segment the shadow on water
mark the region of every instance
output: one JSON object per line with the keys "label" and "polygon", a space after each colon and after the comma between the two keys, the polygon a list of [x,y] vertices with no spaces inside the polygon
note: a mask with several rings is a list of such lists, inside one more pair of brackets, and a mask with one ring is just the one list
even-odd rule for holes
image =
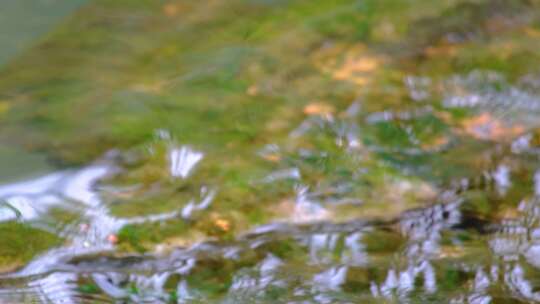
{"label": "shadow on water", "polygon": [[9,0],[2,3],[2,8],[0,12],[0,42],[3,46],[0,52],[0,66],[4,65],[19,53],[30,47],[53,27],[62,21],[62,20],[87,1],[83,0],[76,0],[72,1],[58,0],[42,0],[34,1],[30,0],[13,1]]}

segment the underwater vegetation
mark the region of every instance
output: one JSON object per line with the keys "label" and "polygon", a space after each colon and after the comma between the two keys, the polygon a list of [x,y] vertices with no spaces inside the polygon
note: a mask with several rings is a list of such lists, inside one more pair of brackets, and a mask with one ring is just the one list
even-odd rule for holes
{"label": "underwater vegetation", "polygon": [[91,0],[64,6],[66,16],[32,44],[0,64],[0,303],[23,303],[521,303],[540,302],[539,284],[540,120],[540,1],[460,0],[431,1],[411,0],[295,0],[161,1]]}

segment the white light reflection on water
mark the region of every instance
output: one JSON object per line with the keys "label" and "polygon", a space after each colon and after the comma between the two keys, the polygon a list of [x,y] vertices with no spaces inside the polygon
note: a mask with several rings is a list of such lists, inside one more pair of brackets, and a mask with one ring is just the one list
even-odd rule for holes
{"label": "white light reflection on water", "polygon": [[192,170],[198,162],[202,160],[204,154],[200,152],[194,150],[189,147],[183,146],[179,148],[176,147],[171,149],[169,153],[170,172],[173,177],[187,178]]}
{"label": "white light reflection on water", "polygon": [[[66,240],[63,246],[51,249],[36,257],[24,267],[16,272],[3,275],[3,279],[12,278],[36,277],[25,287],[20,287],[16,290],[0,288],[0,298],[9,301],[22,301],[33,295],[42,302],[63,303],[77,303],[76,274],[54,271],[67,260],[77,256],[100,253],[114,250],[115,243],[110,240],[111,235],[116,235],[121,228],[129,224],[138,224],[146,222],[157,222],[178,217],[186,213],[186,209],[193,204],[192,209],[200,210],[208,207],[216,192],[203,190],[201,203],[195,204],[193,200],[186,208],[163,213],[129,218],[114,217],[100,195],[98,184],[100,180],[116,172],[116,167],[109,162],[103,161],[78,170],[56,172],[33,180],[0,186],[0,198],[6,201],[10,206],[0,208],[0,221],[23,220],[28,224],[57,233]],[[186,177],[202,157],[202,153],[195,152],[188,148],[182,147],[172,151],[173,160],[171,172],[174,176]],[[45,219],[49,216],[47,210],[57,207],[79,214],[80,218],[75,223],[70,223],[59,232],[47,226]],[[100,282],[98,277],[95,282]]]}

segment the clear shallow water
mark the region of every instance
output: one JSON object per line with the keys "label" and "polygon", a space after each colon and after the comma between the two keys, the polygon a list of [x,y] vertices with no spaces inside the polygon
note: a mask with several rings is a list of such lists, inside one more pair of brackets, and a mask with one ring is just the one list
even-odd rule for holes
{"label": "clear shallow water", "polygon": [[529,303],[538,301],[540,169],[538,159],[540,140],[540,77],[537,68],[538,7],[533,2],[402,2],[345,1],[335,2],[232,1],[226,5],[216,0],[203,4],[96,1],[84,6],[46,39],[0,71],[0,88],[5,92],[0,103],[0,142],[8,148],[2,161],[9,170],[0,189],[0,302],[14,303]]}
{"label": "clear shallow water", "polygon": [[4,65],[19,53],[24,51],[37,41],[53,27],[59,23],[64,18],[82,5],[86,1],[82,0],[69,1],[61,0],[23,0],[19,1],[7,0],[2,3],[2,9],[0,13],[0,42],[3,46],[0,52],[0,65]]}

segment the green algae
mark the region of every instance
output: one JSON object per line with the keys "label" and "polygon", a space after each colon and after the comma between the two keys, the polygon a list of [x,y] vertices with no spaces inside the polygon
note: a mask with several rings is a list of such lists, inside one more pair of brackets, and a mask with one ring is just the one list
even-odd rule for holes
{"label": "green algae", "polygon": [[[62,27],[41,45],[35,48],[35,53],[48,53],[46,62],[30,53],[10,65],[0,79],[0,86],[11,101],[20,100],[7,117],[6,135],[13,122],[25,121],[26,135],[35,142],[31,145],[48,150],[53,149],[65,161],[78,163],[90,160],[105,150],[113,142],[118,146],[128,146],[148,139],[153,129],[166,128],[185,142],[222,147],[226,144],[243,146],[256,140],[275,137],[262,131],[275,109],[286,102],[289,108],[323,97],[329,99],[337,83],[318,73],[305,55],[314,51],[304,47],[333,40],[327,36],[332,32],[341,33],[344,29],[356,29],[363,23],[399,6],[377,4],[374,8],[376,2],[359,5],[352,1],[311,3],[307,6],[301,2],[275,5],[229,3],[226,9],[217,10],[222,4],[218,2],[207,4],[216,11],[216,16],[195,18],[163,18],[160,5],[150,3],[123,7],[114,2],[98,1],[89,5],[69,22],[70,26]],[[329,24],[320,17],[349,20],[337,28],[322,29],[309,24]],[[245,92],[248,87],[254,85],[271,86],[271,91],[260,96],[248,96]],[[283,19],[282,12],[288,12],[282,27],[259,30],[277,18]],[[133,28],[144,28],[143,32],[128,31],[129,16],[140,16]],[[361,20],[350,19],[327,12],[344,10],[347,17],[355,11]],[[44,74],[30,72],[29,65],[56,75],[57,79],[51,79]],[[85,112],[83,117],[66,116],[67,108]],[[285,27],[294,27],[301,35],[282,32]],[[251,13],[242,18],[235,18],[241,8]],[[213,121],[201,132],[199,121]],[[190,14],[207,9],[204,5],[200,7],[194,5]],[[258,32],[253,42],[250,35],[246,41],[245,32]],[[197,34],[209,39],[194,39],[192,29],[196,29]],[[18,91],[16,83],[26,83],[26,89]],[[367,37],[356,37],[350,43],[365,41]],[[128,48],[128,41],[137,41],[137,47]],[[114,17],[125,21],[112,23],[107,19]],[[84,139],[76,135],[84,128],[86,135]],[[223,26],[218,20],[235,20]],[[186,112],[191,113],[179,120],[174,118]],[[217,26],[222,34],[211,35]],[[305,48],[284,47],[292,43]],[[39,138],[55,138],[47,143]],[[70,49],[85,50],[80,52],[69,52]],[[32,110],[23,104],[33,104]],[[142,27],[151,22],[153,27]]]}
{"label": "green algae", "polygon": [[[113,214],[126,217],[170,211],[180,208],[204,186],[220,185],[212,212],[236,218],[244,217],[237,226],[242,230],[253,225],[267,222],[275,216],[259,206],[272,207],[291,196],[293,188],[275,187],[275,192],[254,182],[275,165],[260,160],[255,155],[264,144],[276,143],[327,152],[326,157],[297,159],[294,155],[286,157],[279,167],[298,166],[310,185],[331,184],[352,179],[354,168],[369,167],[365,178],[358,180],[350,194],[366,201],[386,200],[372,195],[374,189],[386,189],[387,176],[415,181],[415,177],[403,176],[392,166],[435,164],[442,163],[439,155],[429,155],[415,158],[397,153],[393,150],[417,147],[448,135],[450,126],[437,116],[429,115],[406,122],[379,122],[365,128],[362,143],[390,148],[372,155],[389,166],[378,164],[379,160],[359,161],[342,154],[340,146],[335,146],[332,131],[325,137],[318,130],[296,142],[286,138],[288,133],[305,118],[301,108],[314,100],[326,100],[342,111],[358,94],[356,86],[334,79],[317,69],[312,57],[326,43],[352,45],[373,43],[375,50],[384,52],[397,40],[419,50],[438,46],[442,37],[450,33],[463,34],[479,19],[488,21],[493,14],[484,10],[486,2],[450,6],[446,3],[426,5],[424,13],[418,14],[415,1],[399,3],[368,1],[360,4],[352,1],[310,3],[229,3],[226,8],[218,0],[202,5],[173,3],[175,12],[170,17],[161,4],[146,2],[137,4],[97,1],[87,6],[41,44],[10,65],[0,78],[10,108],[2,130],[5,139],[24,126],[24,138],[15,138],[28,148],[43,150],[64,163],[81,163],[93,159],[111,147],[146,146],[156,129],[166,129],[181,143],[188,143],[207,153],[206,160],[187,183],[170,181],[166,167],[166,150],[162,148],[153,158],[145,158],[120,179],[119,184],[142,183],[144,190],[157,183],[158,194],[141,192],[142,196],[110,203]],[[528,65],[521,58],[530,58],[519,47],[527,48],[531,39],[523,38],[513,58],[502,60],[487,54],[476,39],[458,45],[454,63],[436,54],[432,57],[422,58],[415,70],[443,77],[450,73],[470,71],[474,67],[521,75],[528,71]],[[393,99],[384,86],[403,88],[393,75],[411,71],[398,55],[398,62],[384,65],[371,76],[377,80],[365,94],[365,98]],[[378,26],[391,20],[394,33],[393,42],[378,42]],[[422,177],[453,176],[468,169],[469,162],[449,172],[417,172]],[[515,33],[525,25],[517,25],[496,38],[514,40]],[[526,4],[514,4],[506,13],[511,17],[522,11]],[[30,71],[29,65],[48,72],[56,78]],[[420,143],[411,143],[407,129],[414,131]],[[481,30],[486,39],[493,39],[488,27]],[[81,117],[65,115],[73,110],[85,114]],[[288,119],[274,126],[286,112]],[[196,39],[194,32],[208,39]],[[366,107],[371,110],[375,104],[367,102]],[[293,27],[292,33],[283,29]],[[205,14],[210,10],[216,15]]]}
{"label": "green algae", "polygon": [[[277,221],[296,222],[294,205],[302,185],[331,212],[323,221],[342,222],[358,219],[399,220],[404,210],[432,205],[456,181],[470,178],[473,182],[456,191],[464,200],[463,210],[486,222],[515,215],[520,198],[533,195],[529,185],[537,159],[508,152],[507,139],[494,134],[483,139],[466,125],[491,108],[447,108],[443,103],[447,79],[484,71],[505,77],[481,87],[501,94],[524,76],[538,71],[538,4],[533,1],[297,1],[221,1],[196,2],[112,1],[101,0],[90,3],[38,45],[0,71],[0,140],[43,153],[62,164],[74,165],[88,163],[112,148],[120,150],[121,172],[101,182],[106,186],[129,190],[103,194],[112,215],[125,218],[180,211],[205,188],[217,191],[211,205],[188,219],[179,216],[162,222],[125,225],[118,233],[118,252],[159,252],[209,239],[230,242],[252,228]],[[322,265],[342,263],[343,239],[339,239],[337,247],[321,256],[323,263],[306,264],[310,251],[293,240],[276,241],[259,248],[260,254],[235,262],[211,261],[201,264],[187,280],[202,299],[218,300],[231,287],[235,275],[254,275],[249,269],[268,252],[286,261],[288,270],[280,276],[293,282],[286,288],[269,286],[261,297],[248,295],[244,298],[271,302],[290,298],[293,288],[324,270]],[[433,260],[440,286],[436,294],[412,293],[411,302],[443,302],[474,281],[471,273],[459,268],[457,264],[484,265],[491,256],[477,231],[466,230],[441,235],[443,248]],[[351,267],[341,292],[329,292],[341,301],[354,301],[356,290],[368,290],[372,281],[384,282],[389,267],[405,265],[406,237],[389,228],[367,232],[362,241],[371,256],[368,267]],[[205,155],[186,179],[172,177],[168,165],[169,149],[186,144]],[[500,162],[515,168],[513,183],[503,196],[492,188],[495,181],[482,178]],[[426,97],[415,98],[404,80],[409,76],[427,77]],[[268,181],[273,172],[296,168],[300,175]],[[52,216],[63,222],[73,222],[72,214],[57,213]],[[354,147],[347,146],[349,132],[359,136]],[[353,103],[359,104],[359,114],[350,114],[347,109]],[[308,113],[306,105],[319,105],[319,113]],[[369,116],[390,110],[392,118]],[[166,139],[156,137],[156,129],[168,133]],[[418,289],[426,283],[419,278],[413,285]],[[168,288],[172,300],[180,295]],[[134,285],[130,287],[134,294],[141,293]],[[264,152],[270,144],[278,149]],[[503,120],[492,114],[493,121]]]}
{"label": "green algae", "polygon": [[33,228],[27,224],[11,221],[9,222],[0,223],[0,233],[2,236],[0,239],[0,268],[1,272],[12,271],[24,265],[39,254],[52,247],[60,244],[61,240],[55,235],[40,229]]}

